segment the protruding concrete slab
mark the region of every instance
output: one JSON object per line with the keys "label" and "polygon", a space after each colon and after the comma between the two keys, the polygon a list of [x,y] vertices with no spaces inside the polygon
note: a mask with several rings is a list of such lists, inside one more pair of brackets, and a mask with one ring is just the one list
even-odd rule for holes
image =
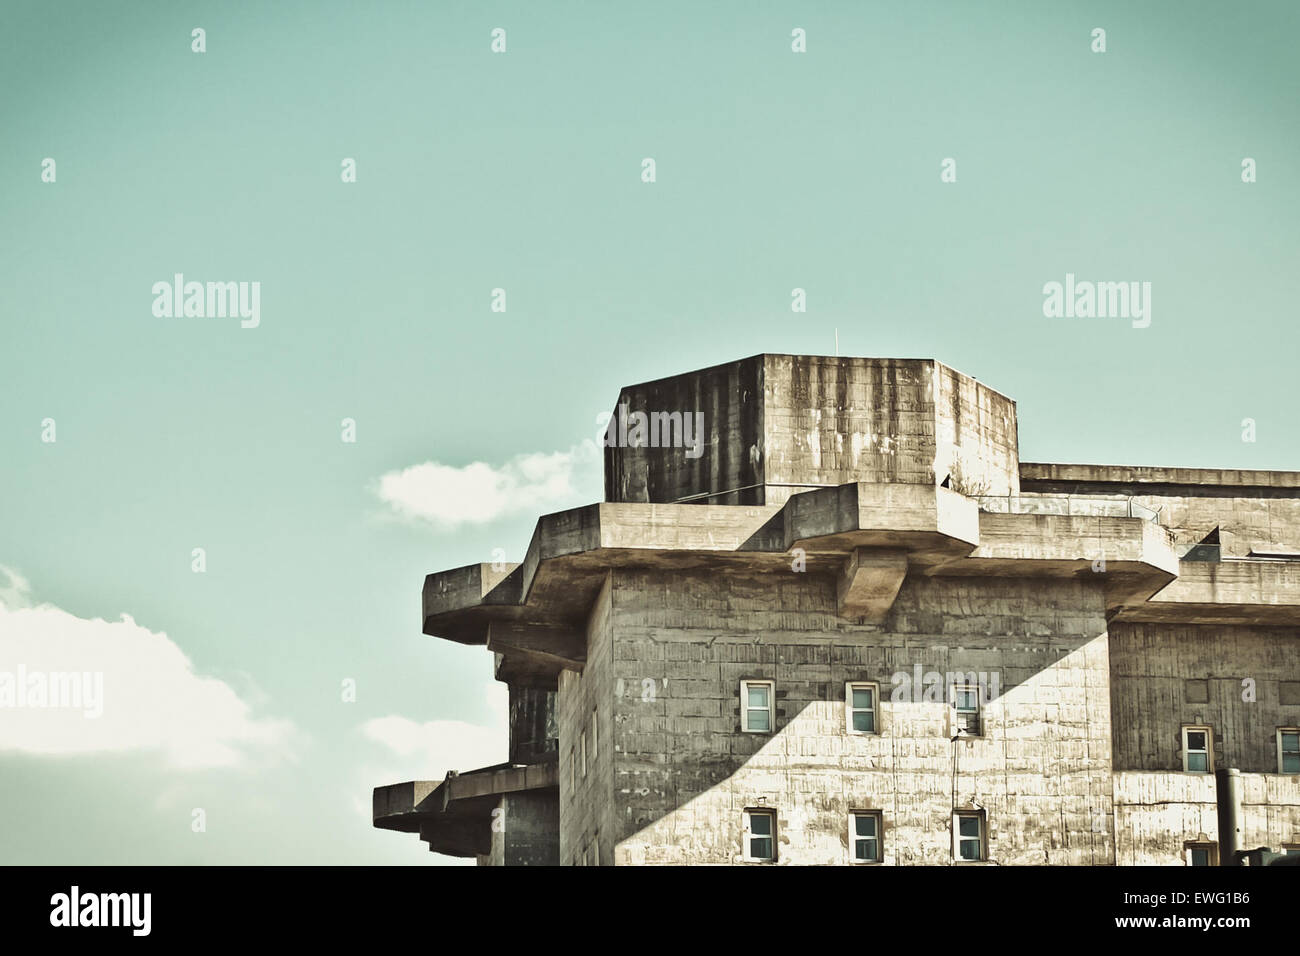
{"label": "protruding concrete slab", "polygon": [[587,657],[585,634],[579,629],[524,625],[508,622],[492,622],[488,624],[487,645],[488,649],[513,658],[518,657],[529,660],[537,669],[557,677],[560,671],[566,669],[582,672]]}
{"label": "protruding concrete slab", "polygon": [[1147,622],[1295,627],[1300,620],[1300,562],[1262,559],[1232,559],[1219,562],[1183,562],[1177,579],[1146,601],[1123,608],[1117,619],[1126,622]]}
{"label": "protruding concrete slab", "polygon": [[783,510],[786,549],[801,548],[807,551],[847,553],[858,547],[890,548],[908,552],[918,568],[940,564],[969,554],[979,542],[980,515],[975,501],[948,489],[936,486],[857,482],[835,487],[806,492],[790,497]]}
{"label": "protruding concrete slab", "polygon": [[855,548],[847,558],[837,580],[837,610],[842,617],[864,619],[871,623],[879,623],[887,617],[908,571],[908,554],[901,550]]}
{"label": "protruding concrete slab", "polygon": [[376,828],[418,833],[434,852],[462,857],[487,854],[490,850],[492,813],[503,795],[525,791],[538,791],[558,788],[558,769],[554,761],[523,766],[499,765],[459,774],[451,773],[442,781],[412,781],[374,788],[372,820]]}

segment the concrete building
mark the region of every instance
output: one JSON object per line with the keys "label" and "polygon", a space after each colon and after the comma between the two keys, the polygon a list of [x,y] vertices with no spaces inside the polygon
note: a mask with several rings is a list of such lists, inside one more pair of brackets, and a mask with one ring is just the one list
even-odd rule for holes
{"label": "concrete building", "polygon": [[764,355],[623,389],[605,452],[606,502],[540,517],[522,564],[469,566],[428,575],[422,596],[425,634],[487,648],[510,695],[510,763],[374,790],[374,826],[419,834],[431,850],[495,864],[1226,864],[1240,848],[1300,849],[1300,473],[1020,462],[1014,401],[937,361]]}

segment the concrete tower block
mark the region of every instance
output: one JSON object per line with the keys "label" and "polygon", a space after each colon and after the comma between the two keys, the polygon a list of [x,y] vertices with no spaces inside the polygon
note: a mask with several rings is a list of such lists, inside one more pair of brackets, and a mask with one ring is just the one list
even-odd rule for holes
{"label": "concrete tower block", "polygon": [[781,504],[793,493],[855,481],[934,485],[944,483],[967,495],[1019,494],[1019,465],[1015,402],[937,361],[763,354],[723,365],[622,389],[605,448],[606,500],[613,502],[740,504]]}

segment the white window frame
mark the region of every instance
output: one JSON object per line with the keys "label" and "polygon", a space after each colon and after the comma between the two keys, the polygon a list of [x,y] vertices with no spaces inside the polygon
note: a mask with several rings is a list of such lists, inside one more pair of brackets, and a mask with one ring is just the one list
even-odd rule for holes
{"label": "white window frame", "polygon": [[[777,814],[775,808],[757,807],[751,807],[743,809],[743,823],[742,846],[743,858],[746,862],[767,863],[776,863],[778,849],[777,822]],[[752,855],[751,839],[768,839],[771,843],[771,857],[757,857]],[[764,817],[771,821],[769,833],[755,835],[751,829],[752,821],[756,817]]]}
{"label": "white window frame", "polygon": [[[883,813],[878,810],[854,810],[849,813],[849,856],[851,864],[860,865],[878,864],[883,861]],[[856,822],[859,817],[868,817],[873,819],[875,823],[875,838],[876,856],[872,859],[862,859],[857,856],[857,841],[862,838],[857,833]]]}
{"label": "white window frame", "polygon": [[1278,773],[1290,775],[1300,774],[1300,767],[1294,770],[1288,771],[1284,768],[1284,756],[1292,751],[1283,751],[1283,734],[1295,734],[1300,738],[1300,727],[1279,727],[1277,731]]}
{"label": "white window frame", "polygon": [[[1207,725],[1184,725],[1181,730],[1183,773],[1213,774],[1215,769],[1214,754],[1213,729]],[[1189,733],[1205,733],[1205,751],[1199,750],[1189,751]],[[1207,767],[1204,771],[1189,769],[1190,757],[1192,753],[1205,753]]]}
{"label": "white window frame", "polygon": [[[848,734],[872,736],[880,734],[880,699],[879,684],[875,682],[854,681],[846,683],[845,688],[846,730]],[[853,694],[855,689],[860,690],[864,689],[872,691],[872,706],[868,708],[858,708],[853,705]],[[854,715],[860,712],[869,712],[872,716],[872,730],[866,731],[854,729]]]}
{"label": "white window frame", "polygon": [[[988,857],[987,844],[987,820],[984,811],[955,811],[952,820],[953,843],[952,848],[953,858],[956,863],[969,863],[986,862]],[[962,836],[960,824],[962,819],[975,819],[978,823],[978,841],[979,845],[978,856],[975,860],[966,858],[961,855],[961,847],[963,842],[968,842],[975,838]]]}
{"label": "white window frame", "polygon": [[[951,702],[953,718],[953,736],[963,733],[970,737],[983,737],[984,723],[984,714],[982,704],[982,693],[979,685],[965,684],[957,684],[952,687],[952,695]],[[974,696],[975,705],[973,710],[964,710],[959,707],[959,695],[964,692],[971,692]],[[962,714],[973,714],[976,729],[972,731],[961,728]]]}
{"label": "white window frame", "polygon": [[[776,693],[774,680],[741,680],[740,685],[740,698],[741,726],[743,732],[768,735],[775,732],[775,701]],[[755,729],[750,726],[749,688],[763,686],[768,692],[766,712],[768,727],[764,729]],[[761,709],[753,708],[754,712]]]}

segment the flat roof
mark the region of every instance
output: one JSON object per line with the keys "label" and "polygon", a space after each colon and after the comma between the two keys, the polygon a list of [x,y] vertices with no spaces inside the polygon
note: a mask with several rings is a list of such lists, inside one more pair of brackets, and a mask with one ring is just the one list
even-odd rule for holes
{"label": "flat roof", "polygon": [[1020,462],[1020,476],[1023,481],[1036,481],[1073,483],[1102,483],[1132,485],[1166,485],[1211,486],[1231,488],[1257,488],[1300,489],[1300,472],[1235,469],[1189,468],[1117,465],[1072,464]]}

